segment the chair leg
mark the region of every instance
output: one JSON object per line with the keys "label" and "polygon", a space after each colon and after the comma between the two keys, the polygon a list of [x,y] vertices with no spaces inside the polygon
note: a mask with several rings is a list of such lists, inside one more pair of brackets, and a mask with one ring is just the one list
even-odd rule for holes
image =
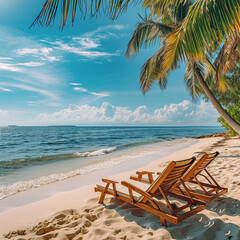
{"label": "chair leg", "polygon": [[165,219],[161,217],[160,218],[160,219],[162,226],[167,227],[167,223]]}
{"label": "chair leg", "polygon": [[102,204],[106,194],[104,191],[101,193],[100,199],[99,197],[99,202],[97,203]]}
{"label": "chair leg", "polygon": [[110,184],[111,183],[107,183],[105,188],[101,193],[101,195],[99,199],[99,204],[102,204],[104,200],[106,194],[109,186]]}

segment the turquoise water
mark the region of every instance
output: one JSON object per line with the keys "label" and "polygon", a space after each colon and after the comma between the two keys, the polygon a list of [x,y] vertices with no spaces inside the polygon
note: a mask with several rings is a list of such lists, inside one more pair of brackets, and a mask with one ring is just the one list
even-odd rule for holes
{"label": "turquoise water", "polygon": [[165,151],[174,150],[174,145],[183,143],[187,139],[185,138],[224,131],[219,127],[89,127],[67,126],[53,126],[49,127],[10,127],[0,128],[0,199],[24,190],[68,178],[73,176],[90,172],[103,168],[111,167],[124,161],[129,161],[139,156],[139,157],[146,156],[160,150]]}

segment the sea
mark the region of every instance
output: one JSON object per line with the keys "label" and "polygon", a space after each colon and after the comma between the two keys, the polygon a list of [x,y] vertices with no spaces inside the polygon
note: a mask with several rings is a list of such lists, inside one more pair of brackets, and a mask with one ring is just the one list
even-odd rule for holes
{"label": "sea", "polygon": [[111,168],[124,162],[129,163],[134,160],[138,168],[138,159],[144,159],[151,155],[162,156],[190,145],[198,140],[192,138],[192,137],[225,131],[220,127],[93,127],[71,126],[17,127],[19,126],[10,126],[8,127],[0,127],[0,199],[2,199],[26,190],[70,178],[79,175],[83,175],[106,168]]}

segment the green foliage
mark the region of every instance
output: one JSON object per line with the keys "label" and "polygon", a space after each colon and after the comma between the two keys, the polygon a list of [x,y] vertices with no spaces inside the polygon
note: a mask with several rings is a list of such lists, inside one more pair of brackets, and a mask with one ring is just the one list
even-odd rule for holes
{"label": "green foliage", "polygon": [[[174,62],[182,60],[182,59],[187,60],[187,58],[192,57],[200,59],[204,57],[208,50],[213,50],[224,42],[234,28],[235,27],[239,27],[240,21],[239,14],[240,2],[236,0],[196,0],[191,6],[186,17],[183,22],[176,31],[169,35],[165,42],[167,43],[164,63],[164,67],[168,70]],[[165,2],[170,2],[170,0]]]}
{"label": "green foliage", "polygon": [[[219,92],[214,85],[211,86],[211,90],[214,94],[217,99],[225,108],[225,109],[229,114],[236,122],[240,123],[240,66],[238,63],[231,73],[226,76],[228,86],[227,90],[223,93]],[[231,135],[237,135],[236,133],[225,120],[221,117],[218,117],[218,122],[222,124],[222,128],[223,126],[226,130],[230,130]]]}
{"label": "green foliage", "polygon": [[[240,100],[239,103],[235,105],[231,106],[230,106],[226,109],[229,114],[236,122],[240,123]],[[223,126],[226,130],[230,130],[230,134],[234,136],[238,135],[237,134],[225,120],[221,117],[219,117],[217,121],[222,124],[222,128]]]}
{"label": "green foliage", "polygon": [[[221,104],[223,106],[226,108],[227,108],[234,105],[240,104],[240,64],[237,64],[231,73],[225,75],[225,79],[228,87],[227,88],[225,92],[219,92],[216,86],[213,82],[209,82],[210,88],[214,95]],[[208,100],[206,96],[205,95],[205,100]]]}
{"label": "green foliage", "polygon": [[191,96],[193,101],[197,101],[203,92],[203,91],[199,83],[194,71],[195,67],[198,67],[202,74],[203,76],[204,74],[204,65],[200,62],[198,63],[190,59],[187,63],[186,66],[186,71],[184,77],[185,84],[187,89]]}
{"label": "green foliage", "polygon": [[133,56],[137,55],[141,47],[143,46],[147,47],[156,43],[156,40],[159,44],[162,39],[163,36],[172,32],[173,28],[170,26],[148,19],[144,18],[146,19],[143,19],[143,22],[138,23],[130,41],[127,48],[126,55],[129,59],[132,55]]}
{"label": "green foliage", "polygon": [[143,93],[145,94],[150,89],[153,84],[154,81],[158,81],[158,82],[160,89],[164,90],[167,86],[168,79],[167,78],[167,73],[163,70],[162,66],[163,54],[164,50],[164,46],[158,50],[155,54],[144,63],[141,69],[140,81],[140,85]]}
{"label": "green foliage", "polygon": [[[177,29],[179,24],[183,21],[186,16],[190,5],[186,4],[180,4],[177,8],[171,9],[168,8],[163,14],[162,12],[161,18],[155,19],[154,14],[144,18],[140,17],[143,22],[137,23],[135,30],[129,43],[127,48],[126,55],[128,58],[133,57],[137,55],[141,47],[147,47],[150,45],[157,43],[160,45],[160,49],[150,58],[144,63],[141,69],[140,80],[140,85],[143,93],[145,93],[150,89],[154,82],[154,80],[158,82],[160,88],[163,90],[167,87],[167,76],[169,72],[179,66],[179,62],[175,62],[167,72],[163,66],[163,61],[165,57],[165,46],[164,39]],[[192,86],[190,78],[188,86]],[[196,94],[193,90],[188,92]]]}

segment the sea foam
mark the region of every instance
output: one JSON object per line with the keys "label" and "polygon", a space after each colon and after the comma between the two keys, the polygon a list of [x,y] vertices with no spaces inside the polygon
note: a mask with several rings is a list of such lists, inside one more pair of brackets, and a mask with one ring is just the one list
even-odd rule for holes
{"label": "sea foam", "polygon": [[[19,192],[25,191],[30,189],[39,187],[43,185],[49,184],[55,182],[70,178],[75,176],[80,175],[86,174],[100,169],[104,169],[112,167],[126,161],[132,160],[138,158],[156,153],[155,151],[138,151],[140,152],[135,152],[124,154],[121,155],[117,157],[111,158],[109,160],[96,162],[82,167],[74,170],[57,173],[39,177],[34,179],[23,181],[19,181],[15,183],[6,185],[0,185],[0,199],[2,199],[15,194]],[[104,149],[105,151],[99,151],[89,152],[91,153],[100,154],[100,152],[102,156],[107,151],[105,150],[110,151],[110,148],[106,149]],[[114,151],[114,148],[111,148],[111,151]],[[97,156],[99,155],[95,155],[93,156]]]}
{"label": "sea foam", "polygon": [[117,149],[116,145],[115,147],[105,148],[90,152],[79,152],[75,153],[76,156],[85,157],[99,156],[115,151]]}

